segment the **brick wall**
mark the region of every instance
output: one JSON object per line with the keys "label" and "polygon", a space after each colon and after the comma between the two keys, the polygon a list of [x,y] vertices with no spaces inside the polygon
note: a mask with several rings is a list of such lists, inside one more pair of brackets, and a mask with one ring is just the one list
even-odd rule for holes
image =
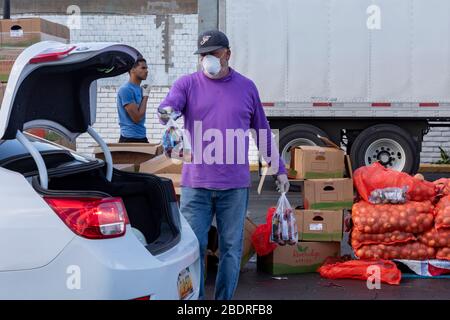
{"label": "brick wall", "polygon": [[429,133],[424,137],[424,141],[422,146],[421,161],[423,163],[430,163],[438,161],[440,159],[440,155],[439,146],[446,150],[450,155],[450,128],[441,127],[437,127],[431,129]]}
{"label": "brick wall", "polygon": [[[156,108],[166,95],[170,84],[182,75],[196,71],[197,65],[197,58],[193,53],[196,49],[196,42],[198,30],[197,14],[175,14],[166,16],[144,15],[123,16],[115,15],[83,15],[81,19],[81,30],[71,29],[71,42],[120,42],[135,47],[147,59],[150,71],[148,80],[153,86],[147,109],[147,135],[150,141],[155,142],[160,140],[163,128],[157,119],[155,113]],[[97,120],[94,127],[106,142],[117,142],[120,135],[117,112],[116,101],[118,87],[128,80],[128,74],[113,78],[98,80],[97,109]],[[95,143],[88,135],[84,134],[77,139],[77,150],[84,154],[91,155],[92,147]],[[44,19],[63,24],[67,24],[67,16],[61,15],[39,15]],[[20,15],[12,18],[34,16],[32,15]]]}

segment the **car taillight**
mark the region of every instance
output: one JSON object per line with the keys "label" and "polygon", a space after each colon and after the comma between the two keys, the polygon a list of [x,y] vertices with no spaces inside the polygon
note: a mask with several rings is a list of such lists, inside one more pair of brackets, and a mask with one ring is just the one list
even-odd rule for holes
{"label": "car taillight", "polygon": [[65,47],[53,49],[49,49],[42,52],[34,57],[30,59],[29,63],[32,64],[47,62],[56,61],[62,59],[68,55],[71,51],[75,49],[75,46],[65,46]]}
{"label": "car taillight", "polygon": [[90,239],[103,239],[119,237],[124,235],[126,230],[126,226],[129,222],[125,207],[121,198],[116,197],[108,198],[70,198],[44,197],[45,200],[63,221],[72,231],[81,236]]}

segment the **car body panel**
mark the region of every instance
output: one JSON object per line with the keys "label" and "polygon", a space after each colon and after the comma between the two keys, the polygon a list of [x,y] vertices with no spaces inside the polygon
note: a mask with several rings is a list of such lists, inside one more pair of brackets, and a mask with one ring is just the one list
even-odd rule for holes
{"label": "car body panel", "polygon": [[75,237],[59,256],[49,264],[39,269],[15,272],[0,272],[0,299],[133,299],[145,296],[152,295],[152,299],[166,299],[175,300],[179,299],[177,283],[179,273],[189,266],[195,291],[190,299],[197,299],[199,291],[199,283],[200,265],[198,245],[198,241],[185,219],[182,217],[183,231],[181,241],[177,246],[159,256],[152,256],[139,241],[128,226],[126,235],[120,238],[97,241]]}
{"label": "car body panel", "polygon": [[0,168],[0,196],[2,207],[0,211],[0,246],[1,250],[0,267],[0,272],[15,270],[24,270],[43,267],[51,262],[75,236],[75,235],[37,193],[23,175]]}

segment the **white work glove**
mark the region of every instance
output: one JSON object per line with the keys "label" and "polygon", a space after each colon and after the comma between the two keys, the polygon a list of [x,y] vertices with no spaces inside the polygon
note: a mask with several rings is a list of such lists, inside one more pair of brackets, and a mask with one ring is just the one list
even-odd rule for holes
{"label": "white work glove", "polygon": [[151,87],[150,85],[146,84],[145,84],[141,86],[143,94],[144,97],[148,97],[150,95]]}
{"label": "white work glove", "polygon": [[286,193],[289,191],[290,185],[288,178],[286,174],[281,174],[277,176],[277,180],[276,183],[278,191],[282,193]]}

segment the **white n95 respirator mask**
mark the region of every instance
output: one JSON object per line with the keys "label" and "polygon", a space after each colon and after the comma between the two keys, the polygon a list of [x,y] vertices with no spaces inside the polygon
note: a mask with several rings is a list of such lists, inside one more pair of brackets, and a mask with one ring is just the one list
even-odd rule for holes
{"label": "white n95 respirator mask", "polygon": [[205,72],[212,77],[217,76],[221,69],[220,59],[212,55],[207,55],[201,60],[202,67],[204,71]]}

